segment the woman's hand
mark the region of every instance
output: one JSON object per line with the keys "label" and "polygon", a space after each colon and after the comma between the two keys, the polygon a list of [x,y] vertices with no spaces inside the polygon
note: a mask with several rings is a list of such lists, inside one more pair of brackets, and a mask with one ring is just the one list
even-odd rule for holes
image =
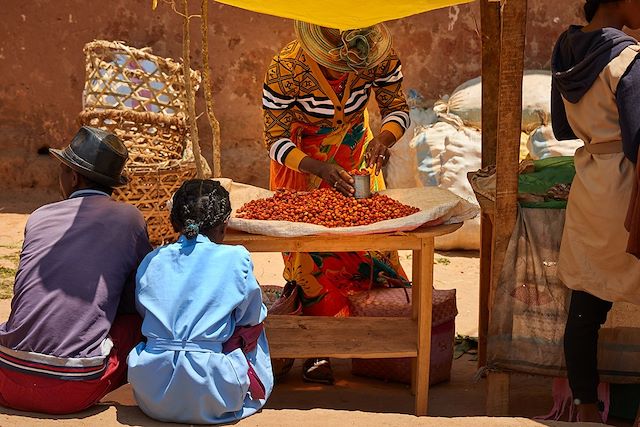
{"label": "woman's hand", "polygon": [[305,157],[300,163],[299,168],[302,172],[309,173],[317,176],[334,188],[346,196],[351,196],[355,191],[353,186],[354,182],[353,178],[343,168],[336,164],[324,162],[313,159],[310,157]]}
{"label": "woman's hand", "polygon": [[365,154],[365,160],[369,168],[375,167],[375,174],[378,175],[384,165],[388,162],[390,155],[389,147],[395,143],[395,136],[390,132],[386,130],[368,142],[367,150]]}

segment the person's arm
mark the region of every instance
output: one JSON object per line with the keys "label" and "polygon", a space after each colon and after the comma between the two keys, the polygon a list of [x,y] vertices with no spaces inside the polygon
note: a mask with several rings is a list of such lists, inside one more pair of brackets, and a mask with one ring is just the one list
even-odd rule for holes
{"label": "person's arm", "polygon": [[634,163],[636,163],[640,144],[640,60],[638,56],[636,58],[627,69],[624,75],[619,81],[616,92],[616,102],[618,107],[620,128],[621,130],[623,149],[625,156]]}
{"label": "person's arm", "polygon": [[302,172],[316,175],[345,195],[349,196],[355,192],[355,188],[353,186],[354,180],[344,168],[334,163],[323,162],[307,156],[300,162],[299,169]]}
{"label": "person's arm", "polygon": [[[150,243],[146,226],[144,226],[144,232],[141,232],[136,240],[135,249],[134,247],[136,261],[134,269],[131,271],[123,289],[118,309],[118,314],[133,314],[137,312],[135,296],[136,282],[136,273],[139,266],[147,254],[151,252],[153,248]],[[144,224],[144,220],[141,219],[143,224]]]}
{"label": "person's arm", "polygon": [[298,171],[300,162],[307,156],[302,150],[298,149],[291,139],[291,126],[294,120],[292,108],[296,100],[294,70],[287,68],[281,60],[280,56],[276,56],[271,62],[267,71],[263,85],[262,102],[263,108],[264,140],[271,159],[292,169]]}
{"label": "person's arm", "polygon": [[403,79],[401,62],[396,53],[392,50],[388,58],[375,68],[373,88],[382,119],[382,124],[380,134],[373,138],[369,143],[366,155],[367,164],[378,172],[388,160],[389,154],[388,149],[399,140],[410,125],[409,108],[402,90],[402,83]]}
{"label": "person's arm", "polygon": [[123,289],[122,292],[119,305],[117,310],[118,314],[133,314],[137,312],[135,302],[135,270],[131,272]]}
{"label": "person's arm", "polygon": [[554,135],[557,140],[567,140],[578,139],[570,125],[567,118],[563,99],[558,89],[554,79],[552,79],[551,92],[551,110],[552,128]]}
{"label": "person's arm", "polygon": [[241,304],[235,310],[234,315],[237,326],[254,326],[264,321],[267,315],[267,310],[265,306],[262,302],[262,293],[259,285],[254,275],[252,262],[248,252],[245,249],[242,261],[245,274],[244,287],[244,291],[245,297]]}

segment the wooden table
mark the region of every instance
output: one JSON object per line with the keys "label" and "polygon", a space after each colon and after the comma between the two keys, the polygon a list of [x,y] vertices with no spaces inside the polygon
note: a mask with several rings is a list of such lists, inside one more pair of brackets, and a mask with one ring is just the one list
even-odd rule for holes
{"label": "wooden table", "polygon": [[330,252],[389,250],[413,250],[412,265],[412,318],[352,317],[348,318],[272,315],[267,318],[266,327],[271,356],[275,358],[304,358],[321,357],[344,358],[392,358],[403,357],[414,358],[413,369],[412,390],[415,394],[415,415],[427,415],[431,341],[433,271],[434,259],[434,238],[451,233],[459,228],[461,223],[420,229],[416,231],[353,236],[310,236],[291,238],[284,238],[250,234],[229,229],[225,237],[225,243],[242,245],[252,252]]}

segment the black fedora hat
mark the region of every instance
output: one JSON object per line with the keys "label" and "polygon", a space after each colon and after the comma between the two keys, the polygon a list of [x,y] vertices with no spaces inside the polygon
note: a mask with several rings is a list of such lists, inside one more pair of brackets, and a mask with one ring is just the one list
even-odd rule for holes
{"label": "black fedora hat", "polygon": [[114,135],[100,129],[83,126],[78,132],[68,146],[61,150],[57,149],[49,149],[50,154],[83,176],[108,187],[115,187],[126,185],[129,180],[121,174],[128,157],[127,147]]}

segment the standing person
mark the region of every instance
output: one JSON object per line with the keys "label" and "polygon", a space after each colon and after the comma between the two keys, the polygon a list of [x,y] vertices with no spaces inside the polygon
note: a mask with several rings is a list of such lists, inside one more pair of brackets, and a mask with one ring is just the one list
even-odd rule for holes
{"label": "standing person", "polygon": [[134,207],[111,199],[112,188],[126,184],[122,171],[128,156],[127,149],[116,136],[95,128],[83,127],[64,150],[49,150],[60,163],[59,180],[63,201],[46,205],[34,211],[27,221],[8,322],[0,325],[0,405],[20,410],[56,414],[76,413],[92,406],[108,393],[126,382],[126,356],[140,339],[140,317],[136,314],[133,300],[136,268],[151,248],[142,214]]}
{"label": "standing person", "polygon": [[131,351],[129,358],[129,380],[140,408],[149,416],[164,421],[204,424],[229,423],[251,415],[261,409],[273,388],[273,377],[267,342],[263,327],[267,311],[262,301],[261,290],[254,276],[250,255],[244,247],[222,244],[227,222],[231,213],[229,194],[217,181],[195,179],[184,182],[173,198],[171,220],[175,230],[182,234],[177,242],[157,249],[145,258],[137,272],[136,303],[143,320],[142,331],[147,340]]}
{"label": "standing person", "polygon": [[[385,189],[381,169],[390,157],[389,149],[403,134],[410,124],[407,104],[401,86],[403,76],[400,60],[392,48],[389,30],[382,24],[363,29],[340,31],[302,22],[295,22],[296,38],[274,57],[267,71],[263,88],[263,110],[266,146],[271,158],[270,189],[310,190],[320,188],[334,188],[346,195],[354,194],[353,181],[347,171],[368,166],[371,172],[373,191]],[[328,316],[349,316],[347,294],[368,289],[375,283],[390,281],[408,285],[407,279],[396,254],[371,251],[338,253],[284,253],[284,279],[301,287],[305,315]],[[303,365],[303,378],[308,381],[332,384],[334,380],[328,359],[309,359]],[[382,117],[381,132],[374,138],[369,126],[366,108],[373,91]]]}
{"label": "standing person", "polygon": [[552,118],[554,133],[560,139],[581,138],[586,145],[575,152],[576,175],[571,188],[559,258],[558,270],[560,279],[572,290],[571,300],[564,338],[565,356],[569,381],[578,411],[579,421],[601,422],[601,406],[598,401],[597,343],[600,326],[604,323],[613,302],[625,301],[640,305],[640,261],[626,251],[629,234],[625,228],[625,215],[629,206],[635,178],[635,167],[640,139],[640,75],[639,46],[636,40],[622,32],[623,27],[640,28],[640,0],[588,0],[584,7],[588,25],[571,27],[560,36],[553,53]]}

